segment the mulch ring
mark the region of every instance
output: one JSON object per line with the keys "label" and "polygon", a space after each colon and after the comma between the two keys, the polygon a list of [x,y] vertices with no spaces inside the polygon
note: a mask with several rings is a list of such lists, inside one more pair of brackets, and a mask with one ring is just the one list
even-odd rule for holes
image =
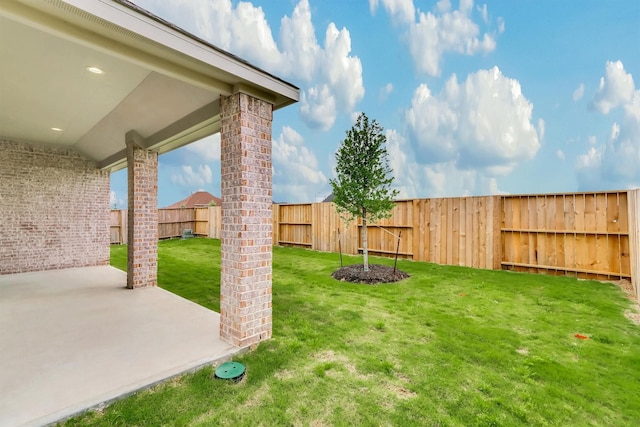
{"label": "mulch ring", "polygon": [[333,273],[332,277],[341,281],[347,281],[353,283],[367,284],[388,283],[396,282],[411,276],[407,273],[396,269],[394,274],[394,268],[385,265],[369,264],[369,271],[365,272],[362,264],[355,264],[340,268]]}

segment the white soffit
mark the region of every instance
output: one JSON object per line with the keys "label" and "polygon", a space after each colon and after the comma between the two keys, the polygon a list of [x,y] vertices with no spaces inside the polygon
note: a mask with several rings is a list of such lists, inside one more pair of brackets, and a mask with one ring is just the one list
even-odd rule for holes
{"label": "white soffit", "polygon": [[[157,73],[152,72],[115,108],[79,139],[75,146],[80,151],[95,159],[104,159],[115,153],[108,149],[109,141],[119,141],[119,149],[124,149],[125,133],[121,129],[135,130],[142,138],[149,138],[167,126],[212,102],[215,97],[212,93]],[[217,115],[217,111],[212,112]]]}

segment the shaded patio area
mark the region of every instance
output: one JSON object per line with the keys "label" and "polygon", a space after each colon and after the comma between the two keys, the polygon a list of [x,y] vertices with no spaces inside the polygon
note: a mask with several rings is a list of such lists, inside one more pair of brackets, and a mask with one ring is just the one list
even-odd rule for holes
{"label": "shaded patio area", "polygon": [[43,425],[134,392],[181,373],[228,359],[240,349],[219,339],[219,314],[157,287],[135,290],[126,289],[127,274],[108,265],[0,276],[0,389],[4,390],[0,403],[0,425]]}

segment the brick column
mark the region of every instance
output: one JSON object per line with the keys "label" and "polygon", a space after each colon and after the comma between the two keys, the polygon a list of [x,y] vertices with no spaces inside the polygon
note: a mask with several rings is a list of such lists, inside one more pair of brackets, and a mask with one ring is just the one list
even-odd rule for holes
{"label": "brick column", "polygon": [[141,148],[138,142],[140,138],[137,134],[131,132],[127,134],[126,143],[128,171],[128,239],[127,288],[131,289],[157,285],[158,209],[157,204],[157,180],[158,154]]}
{"label": "brick column", "polygon": [[239,347],[246,347],[271,337],[272,331],[272,172],[271,147],[272,104],[241,93],[237,93],[227,98],[221,98],[221,156],[222,178],[222,250],[220,310],[221,317],[220,332],[221,338]]}

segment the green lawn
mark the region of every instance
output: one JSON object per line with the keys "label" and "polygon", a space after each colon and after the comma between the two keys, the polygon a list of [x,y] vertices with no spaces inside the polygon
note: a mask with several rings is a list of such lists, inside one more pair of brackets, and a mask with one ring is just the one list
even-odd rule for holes
{"label": "green lawn", "polygon": [[[238,359],[247,366],[247,378],[237,386],[213,379],[213,369],[207,368],[118,402],[99,412],[67,421],[67,425],[143,426],[274,425],[353,426],[360,425],[523,426],[542,425],[575,426],[636,426],[640,417],[640,328],[622,315],[631,305],[615,285],[566,278],[442,266],[400,260],[399,267],[413,276],[400,283],[371,286],[334,281],[329,274],[339,266],[339,255],[278,247],[274,250],[273,299],[274,338]],[[214,239],[167,240],[159,244],[159,286],[218,311],[220,243]],[[126,267],[126,247],[113,246],[112,265]],[[373,262],[391,264],[394,260],[373,258]],[[360,262],[360,258],[346,257],[348,263]],[[575,338],[575,333],[589,336],[588,340]]]}

